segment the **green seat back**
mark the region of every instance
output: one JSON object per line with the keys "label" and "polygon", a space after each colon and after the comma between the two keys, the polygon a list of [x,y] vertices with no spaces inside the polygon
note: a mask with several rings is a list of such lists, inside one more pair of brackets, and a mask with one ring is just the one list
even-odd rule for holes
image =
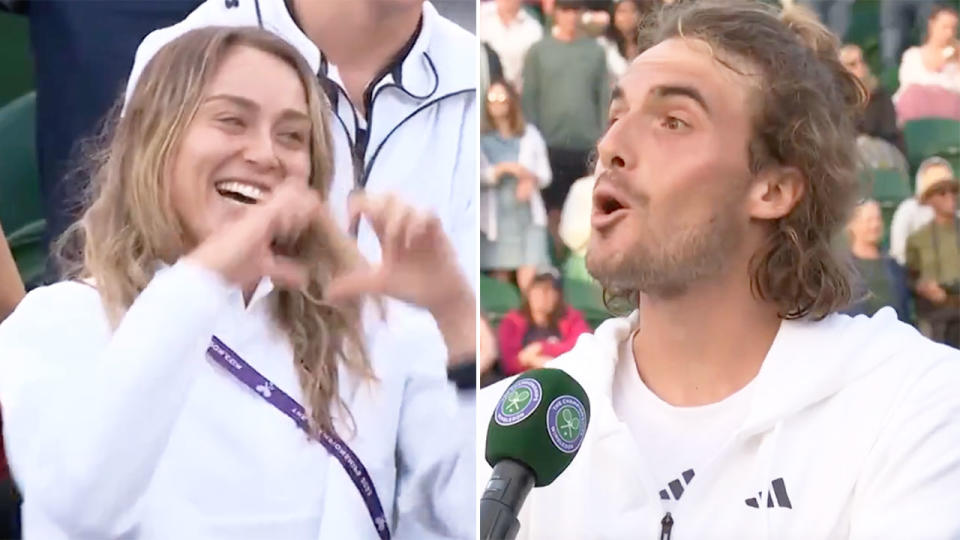
{"label": "green seat back", "polygon": [[519,308],[522,300],[518,289],[512,284],[503,282],[494,278],[481,274],[479,286],[480,294],[481,308],[491,325],[495,327],[504,314],[510,310]]}
{"label": "green seat back", "polygon": [[878,201],[883,206],[896,206],[902,201],[912,196],[909,178],[896,169],[873,169],[862,172],[862,182],[864,182],[870,197]]}
{"label": "green seat back", "polygon": [[35,93],[28,93],[0,108],[0,220],[7,235],[11,235],[21,228],[43,217],[36,158],[35,139]]}
{"label": "green seat back", "polygon": [[960,155],[960,121],[942,118],[921,118],[908,121],[904,127],[904,134],[906,141],[908,153],[908,159],[911,165],[911,169],[915,171],[923,160],[931,156],[938,155],[946,158],[954,163]]}
{"label": "green seat back", "polygon": [[39,284],[44,274],[47,258],[47,251],[44,246],[42,241],[38,241],[32,243],[20,245],[11,249],[15,261],[22,281],[29,286]]}
{"label": "green seat back", "polygon": [[858,0],[851,6],[849,23],[846,33],[842,40],[845,43],[851,43],[859,45],[864,51],[866,58],[868,49],[878,47],[880,28],[880,8],[878,0]]}
{"label": "green seat back", "polygon": [[0,219],[6,238],[25,283],[32,283],[39,275],[45,263],[46,252],[43,243],[45,225],[36,160],[35,141],[35,93],[28,93],[0,108]]}
{"label": "green seat back", "polygon": [[25,16],[8,13],[0,10],[0,54],[0,107],[29,91],[34,87],[33,71],[29,33],[29,19]]}
{"label": "green seat back", "polygon": [[585,258],[582,256],[570,254],[563,263],[562,272],[565,279],[568,280],[593,281],[592,277],[587,270],[585,263]]}
{"label": "green seat back", "polygon": [[567,304],[579,310],[591,327],[595,329],[599,324],[611,316],[604,305],[602,289],[600,285],[593,281],[587,281],[575,279],[565,279],[563,283],[565,300]]}
{"label": "green seat back", "polygon": [[862,194],[877,201],[880,205],[884,227],[884,233],[881,243],[884,248],[889,247],[889,238],[890,226],[894,212],[902,201],[912,196],[912,191],[909,179],[900,171],[896,169],[874,169],[861,172],[861,181],[863,188]]}

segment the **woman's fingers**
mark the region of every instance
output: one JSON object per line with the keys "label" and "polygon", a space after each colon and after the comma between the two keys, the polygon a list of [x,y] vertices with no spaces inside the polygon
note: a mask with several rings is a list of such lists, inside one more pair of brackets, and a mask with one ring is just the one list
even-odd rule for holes
{"label": "woman's fingers", "polygon": [[266,228],[263,240],[273,251],[285,255],[295,255],[291,251],[297,240],[316,218],[322,205],[318,194],[305,184],[299,183],[288,184],[284,183],[278,188],[260,210],[263,214]]}
{"label": "woman's fingers", "polygon": [[364,268],[336,277],[329,283],[324,297],[331,301],[343,300],[365,295],[382,294],[385,289],[385,277],[379,268],[375,269]]}
{"label": "woman's fingers", "polygon": [[421,212],[402,202],[396,197],[392,195],[380,196],[370,196],[363,193],[353,194],[348,204],[349,219],[353,220],[362,215],[369,221],[380,241],[384,253],[392,254],[409,248],[419,236],[431,230],[430,221],[437,219],[431,215]]}
{"label": "woman's fingers", "polygon": [[443,234],[439,219],[435,215],[428,213],[418,213],[412,219],[408,228],[405,242],[405,246],[409,249],[420,251],[427,250],[441,251],[444,245],[447,241]]}
{"label": "woman's fingers", "polygon": [[309,277],[309,273],[305,264],[293,258],[279,255],[275,255],[271,253],[265,256],[263,263],[263,274],[268,277],[276,284],[286,288],[298,289],[307,285]]}
{"label": "woman's fingers", "polygon": [[424,218],[423,214],[418,214],[411,217],[410,222],[406,228],[403,240],[403,248],[408,250],[417,248],[424,244],[424,238],[428,232],[430,220]]}
{"label": "woman's fingers", "polygon": [[348,211],[349,221],[352,222],[361,216],[366,217],[378,238],[382,237],[384,229],[384,223],[385,207],[390,196],[368,196],[365,192],[357,191],[352,194],[348,200]]}
{"label": "woman's fingers", "polygon": [[406,230],[413,215],[414,211],[411,207],[401,204],[395,197],[389,197],[386,202],[382,211],[383,229],[383,234],[380,235],[381,245],[384,252],[392,254],[402,250]]}

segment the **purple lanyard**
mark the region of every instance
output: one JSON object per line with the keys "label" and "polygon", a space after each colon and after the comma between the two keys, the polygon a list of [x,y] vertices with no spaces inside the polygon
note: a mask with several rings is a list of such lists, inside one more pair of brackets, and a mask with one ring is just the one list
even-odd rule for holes
{"label": "purple lanyard", "polygon": [[[217,363],[276,408],[295,422],[297,426],[310,436],[305,408],[271,382],[214,335],[207,352],[211,359]],[[386,518],[372,480],[360,460],[347,445],[344,441],[333,435],[320,431],[318,441],[338,460],[353,482],[362,497],[380,538],[384,540],[389,540],[390,536]]]}

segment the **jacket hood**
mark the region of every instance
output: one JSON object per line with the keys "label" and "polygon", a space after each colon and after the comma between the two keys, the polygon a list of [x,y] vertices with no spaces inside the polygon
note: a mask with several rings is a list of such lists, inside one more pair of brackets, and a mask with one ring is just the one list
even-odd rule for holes
{"label": "jacket hood", "polygon": [[[874,370],[899,353],[919,335],[916,329],[899,321],[893,308],[885,307],[871,317],[833,314],[820,321],[798,320],[784,320],[753,383],[755,392],[749,413],[739,431],[741,437],[771,429],[781,420],[831,396]],[[610,403],[615,369],[619,346],[639,324],[639,311],[634,311],[630,316],[607,320],[591,335],[582,336],[573,351],[549,365],[567,371],[579,381],[590,394],[596,395],[601,403]],[[595,415],[595,428],[604,429],[602,415]]]}

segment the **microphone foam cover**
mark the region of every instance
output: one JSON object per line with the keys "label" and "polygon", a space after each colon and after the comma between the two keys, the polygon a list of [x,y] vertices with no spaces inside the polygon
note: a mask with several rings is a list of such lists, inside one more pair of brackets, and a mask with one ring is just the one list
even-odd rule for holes
{"label": "microphone foam cover", "polygon": [[501,398],[488,425],[485,454],[486,461],[493,467],[502,459],[510,459],[526,465],[535,475],[535,487],[547,486],[565,470],[577,453],[585,435],[590,416],[589,400],[582,386],[563,370],[543,368],[524,372],[510,385]]}

